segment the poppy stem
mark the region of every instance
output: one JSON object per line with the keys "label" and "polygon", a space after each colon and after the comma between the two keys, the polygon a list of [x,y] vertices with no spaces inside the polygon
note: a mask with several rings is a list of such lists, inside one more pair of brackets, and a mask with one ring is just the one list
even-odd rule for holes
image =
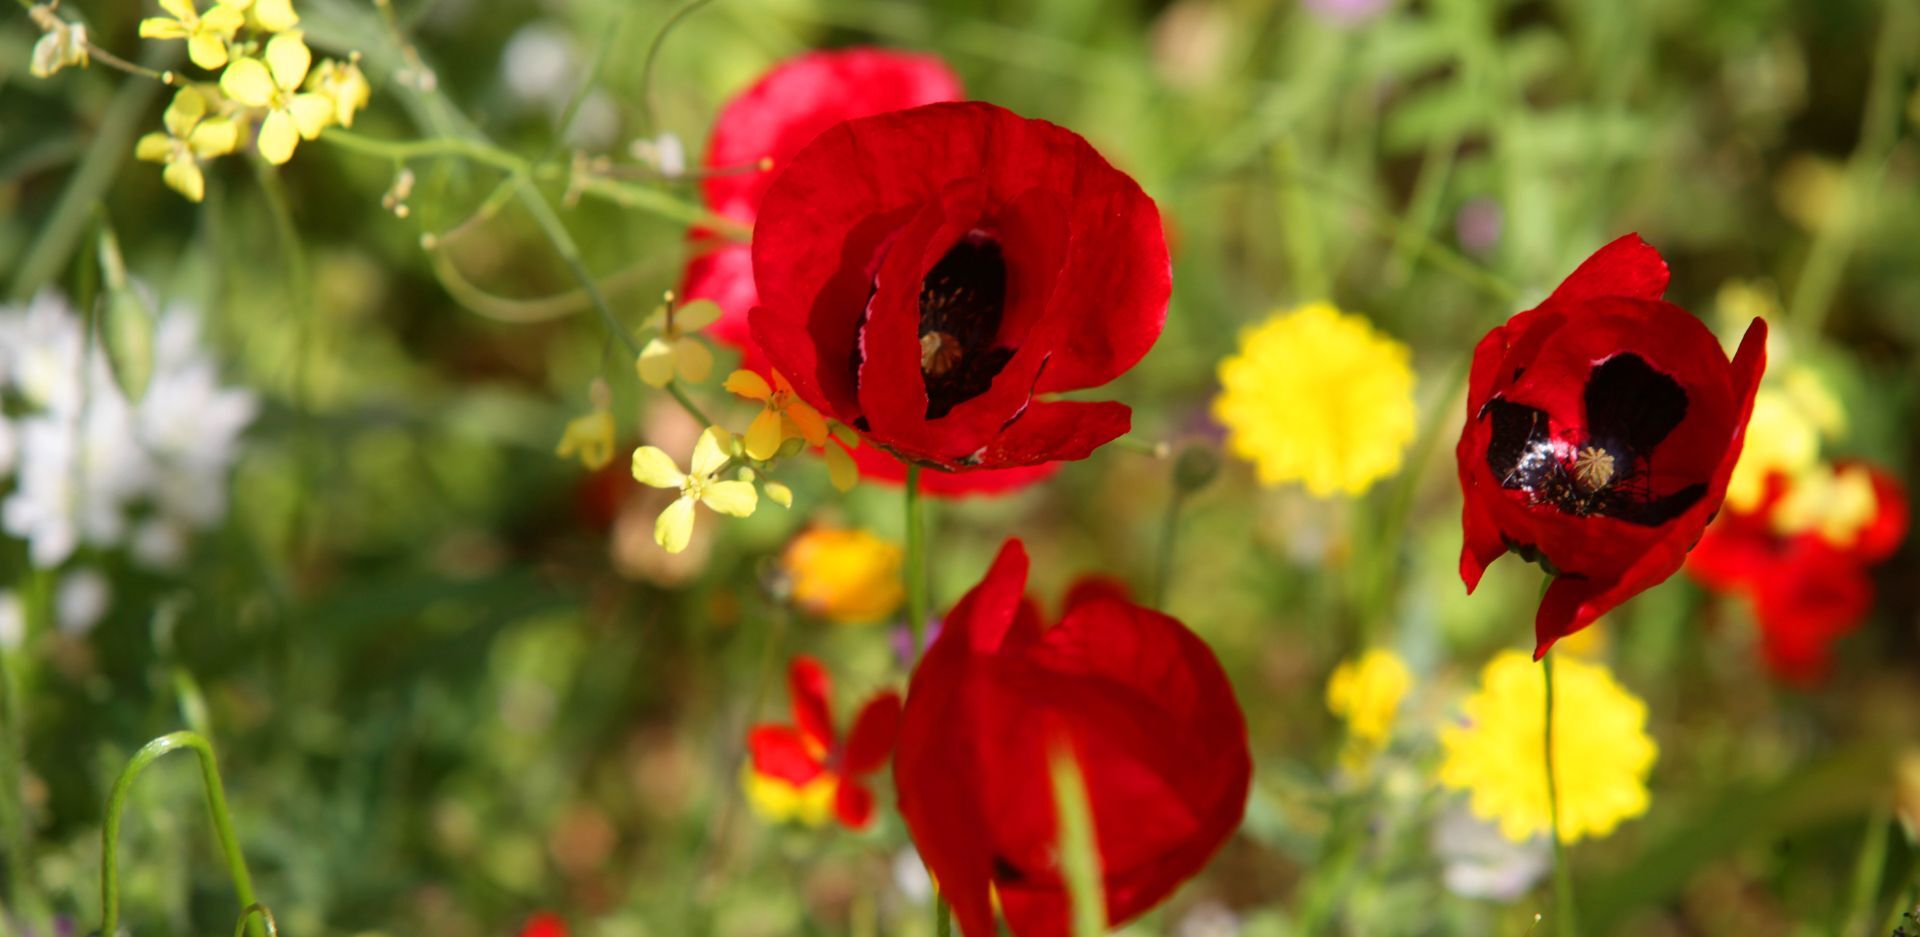
{"label": "poppy stem", "polygon": [[926,561],[926,537],[924,513],[920,495],[920,465],[909,463],[906,468],[904,509],[906,531],[905,568],[908,611],[916,655],[925,651],[928,622],[929,591]]}
{"label": "poppy stem", "polygon": [[1164,611],[1171,575],[1181,512],[1186,494],[1185,490],[1176,484],[1170,495],[1167,507],[1163,517],[1158,545],[1152,596],[1152,607]]}
{"label": "poppy stem", "polygon": [[1543,735],[1551,837],[1554,863],[1554,889],[1556,902],[1557,932],[1562,937],[1578,937],[1579,930],[1571,874],[1561,833],[1558,788],[1553,754],[1554,706],[1553,656],[1550,652],[1542,658],[1545,691]]}

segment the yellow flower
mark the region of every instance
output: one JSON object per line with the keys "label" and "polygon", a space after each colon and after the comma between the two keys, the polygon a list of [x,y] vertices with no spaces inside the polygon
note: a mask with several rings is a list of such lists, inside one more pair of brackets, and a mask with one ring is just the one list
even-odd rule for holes
{"label": "yellow flower", "polygon": [[763,820],[770,823],[796,822],[811,827],[822,826],[830,817],[838,786],[837,777],[828,771],[799,786],[786,779],[758,773],[748,764],[742,768],[741,783],[750,809]]}
{"label": "yellow flower", "polygon": [[[1463,723],[1442,727],[1439,737],[1443,753],[1438,780],[1447,787],[1469,791],[1472,813],[1497,823],[1506,838],[1520,843],[1551,829],[1543,747],[1544,668],[1519,651],[1497,655],[1483,670],[1481,687],[1463,703]],[[1556,659],[1554,758],[1563,842],[1608,835],[1622,821],[1642,814],[1650,807],[1646,781],[1657,755],[1657,746],[1646,730],[1647,710],[1643,702],[1618,684],[1603,665],[1565,657]]]}
{"label": "yellow flower", "polygon": [[1835,466],[1825,465],[1797,475],[1769,516],[1773,527],[1781,535],[1791,535],[1813,530],[1835,548],[1849,549],[1857,543],[1860,533],[1878,516],[1879,504],[1870,470],[1862,465]]}
{"label": "yellow flower", "polygon": [[221,0],[236,9],[249,13],[252,23],[263,32],[278,33],[292,29],[300,20],[293,8],[291,0]]}
{"label": "yellow flower", "polygon": [[697,300],[675,309],[669,292],[666,304],[652,314],[645,327],[657,329],[659,333],[644,346],[636,362],[636,371],[643,382],[655,388],[664,388],[678,375],[682,381],[694,383],[703,382],[712,371],[713,353],[693,335],[719,319],[722,310],[711,300]]}
{"label": "yellow flower", "polygon": [[244,23],[243,6],[228,2],[218,2],[204,14],[198,12],[194,0],[158,0],[160,6],[168,15],[143,19],[138,26],[141,38],[168,39],[186,39],[190,61],[204,69],[215,70],[227,64],[229,59],[228,44]]}
{"label": "yellow flower", "polygon": [[863,623],[884,620],[898,609],[905,596],[902,580],[903,551],[901,546],[864,530],[817,527],[800,534],[786,548],[779,562],[791,580],[793,600],[808,612],[839,623]]}
{"label": "yellow flower", "polygon": [[1242,332],[1239,353],[1221,362],[1218,371],[1223,390],[1213,403],[1213,414],[1229,431],[1229,446],[1235,454],[1254,463],[1260,482],[1270,486],[1299,480],[1314,496],[1356,495],[1399,468],[1405,448],[1415,436],[1416,418],[1409,348],[1374,329],[1364,317],[1345,314],[1327,303],[1312,303]]}
{"label": "yellow flower", "polygon": [[166,132],[149,133],[136,142],[135,157],[144,161],[164,163],[163,178],[167,185],[195,203],[204,197],[204,178],[199,161],[232,152],[239,142],[239,126],[232,118],[207,115],[218,107],[217,94],[208,86],[191,86],[178,91],[162,117]]}
{"label": "yellow flower", "polygon": [[1757,510],[1764,498],[1767,478],[1777,472],[1793,477],[1816,464],[1820,446],[1819,429],[1789,393],[1768,386],[1757,394],[1742,450],[1728,484],[1726,503],[1733,511],[1747,513]]}
{"label": "yellow flower", "polygon": [[655,541],[669,553],[681,553],[690,542],[694,521],[694,504],[701,503],[716,512],[738,517],[750,516],[757,506],[758,494],[751,482],[715,478],[730,462],[731,435],[719,427],[709,427],[701,435],[692,454],[690,472],[682,474],[670,456],[656,447],[645,446],[635,449],[632,458],[632,473],[636,480],[651,487],[678,489],[681,495],[659,515],[655,527]]}
{"label": "yellow flower", "polygon": [[1412,676],[1404,662],[1390,650],[1374,647],[1355,659],[1343,662],[1334,670],[1327,685],[1326,702],[1332,712],[1346,721],[1350,733],[1354,738],[1377,745],[1385,742],[1390,736],[1395,713],[1412,684]]}
{"label": "yellow flower", "polygon": [[615,443],[616,427],[610,410],[611,394],[604,381],[595,379],[590,391],[593,407],[591,411],[569,421],[555,450],[555,455],[563,459],[577,456],[588,470],[598,470],[611,462]]}
{"label": "yellow flower", "polygon": [[68,21],[55,14],[51,4],[39,4],[29,8],[29,16],[43,32],[32,48],[30,72],[36,78],[48,78],[66,66],[87,67],[90,63],[89,40],[85,25]]}
{"label": "yellow flower", "polygon": [[745,435],[745,452],[759,462],[772,459],[788,438],[801,438],[810,446],[824,446],[828,438],[827,422],[815,409],[795,396],[789,382],[775,371],[772,385],[759,375],[749,370],[736,370],[724,382],[725,389],[738,396],[763,403],[763,408],[750,425]]}
{"label": "yellow flower", "polygon": [[351,127],[356,113],[365,107],[370,99],[371,89],[366,77],[355,61],[343,62],[327,59],[314,68],[306,83],[307,89],[328,99],[334,107],[333,120],[343,127]]}
{"label": "yellow flower", "polygon": [[265,108],[267,113],[259,132],[256,145],[263,158],[275,165],[283,164],[290,159],[300,139],[315,139],[334,117],[334,102],[322,94],[298,92],[311,64],[311,53],[298,31],[276,35],[264,48],[264,59],[241,58],[229,65],[221,77],[220,88],[229,97],[251,107]]}

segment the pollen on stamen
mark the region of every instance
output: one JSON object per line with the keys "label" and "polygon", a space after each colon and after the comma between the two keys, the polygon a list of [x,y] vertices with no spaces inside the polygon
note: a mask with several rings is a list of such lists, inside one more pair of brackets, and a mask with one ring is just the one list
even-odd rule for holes
{"label": "pollen on stamen", "polygon": [[1607,487],[1613,479],[1615,472],[1615,460],[1612,454],[1598,447],[1588,446],[1578,451],[1574,464],[1574,474],[1576,482],[1583,490],[1589,493],[1596,492]]}
{"label": "pollen on stamen", "polygon": [[952,336],[940,331],[932,331],[920,336],[921,360],[921,368],[924,373],[937,376],[946,374],[958,364],[963,352],[959,344]]}

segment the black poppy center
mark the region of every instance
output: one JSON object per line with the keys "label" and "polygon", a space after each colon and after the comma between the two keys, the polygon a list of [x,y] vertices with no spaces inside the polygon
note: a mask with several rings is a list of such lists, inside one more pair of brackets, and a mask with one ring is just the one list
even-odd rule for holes
{"label": "black poppy center", "polygon": [[996,345],[1004,310],[1007,268],[999,243],[974,233],[955,244],[924,277],[918,299],[920,362],[928,399],[926,419],[942,418],[957,405],[985,392],[1013,355],[1013,349]]}
{"label": "black poppy center", "polygon": [[1490,400],[1479,416],[1492,419],[1491,441],[1486,454],[1487,464],[1504,488],[1527,492],[1533,503],[1550,505],[1575,516],[1601,515],[1644,526],[1659,526],[1680,514],[1704,497],[1707,485],[1697,482],[1664,494],[1657,493],[1653,451],[1685,420],[1690,400],[1683,386],[1636,354],[1620,354],[1599,363],[1590,373],[1583,395],[1586,413],[1586,437],[1569,443],[1554,440],[1545,411],[1500,399]]}

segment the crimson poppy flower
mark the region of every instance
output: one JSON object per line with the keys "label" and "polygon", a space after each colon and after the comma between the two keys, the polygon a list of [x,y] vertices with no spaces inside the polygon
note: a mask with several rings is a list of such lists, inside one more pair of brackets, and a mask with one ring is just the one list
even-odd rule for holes
{"label": "crimson poppy flower", "polygon": [[1161,332],[1172,281],[1157,207],[1134,183],[1073,132],[981,102],[936,104],[845,122],[819,135],[777,174],[762,203],[751,251],[760,304],[749,315],[754,338],[803,399],[903,459],[958,473],[1082,458],[1130,428],[1130,410],[1120,403],[1049,400],[1044,395],[1106,384],[1139,361]]}
{"label": "crimson poppy flower", "polygon": [[1056,856],[1058,841],[1048,757],[1061,746],[1076,756],[1087,788],[1109,919],[1116,927],[1146,911],[1199,871],[1241,822],[1252,771],[1244,718],[1218,662],[1205,643],[1175,619],[1131,603],[1110,583],[1094,582],[1073,590],[1059,624],[1043,629],[1036,606],[1023,598],[1029,562],[1020,540],[1008,540],[983,580],[946,615],[942,632],[914,671],[902,720],[893,774],[900,808],[914,841],[967,937],[992,937],[994,898],[1016,937],[1065,937],[1069,932],[1068,900]]}
{"label": "crimson poppy flower", "polygon": [[750,784],[758,783],[761,801],[781,805],[781,810],[804,820],[813,801],[823,809],[829,796],[834,814],[848,829],[863,829],[872,818],[873,796],[863,779],[884,766],[892,750],[900,716],[900,695],[890,690],[877,694],[862,706],[844,742],[836,734],[831,711],[831,681],[825,669],[815,659],[800,655],[790,664],[789,683],[794,725],[754,725],[748,737]]}
{"label": "crimson poppy flower", "polygon": [[1609,243],[1578,267],[1547,300],[1491,331],[1475,348],[1469,382],[1466,424],[1457,447],[1458,472],[1464,495],[1461,575],[1471,593],[1490,563],[1510,550],[1540,565],[1553,577],[1536,613],[1536,659],[1555,642],[1677,571],[1721,503],[1741,447],[1765,358],[1766,323],[1754,319],[1730,363],[1707,327],[1688,312],[1660,299],[1669,279],[1664,259],[1634,234]]}
{"label": "crimson poppy flower", "polygon": [[1711,524],[1685,565],[1690,576],[1716,592],[1746,597],[1753,605],[1763,659],[1776,679],[1808,687],[1821,681],[1829,668],[1831,643],[1856,629],[1870,610],[1875,590],[1868,569],[1892,554],[1904,538],[1908,522],[1908,502],[1898,479],[1877,468],[1847,461],[1795,481],[1778,472],[1769,475],[1761,502],[1746,511],[1728,510]]}
{"label": "crimson poppy flower", "polygon": [[519,933],[519,937],[567,937],[569,931],[564,919],[550,912],[538,912],[528,918]]}

